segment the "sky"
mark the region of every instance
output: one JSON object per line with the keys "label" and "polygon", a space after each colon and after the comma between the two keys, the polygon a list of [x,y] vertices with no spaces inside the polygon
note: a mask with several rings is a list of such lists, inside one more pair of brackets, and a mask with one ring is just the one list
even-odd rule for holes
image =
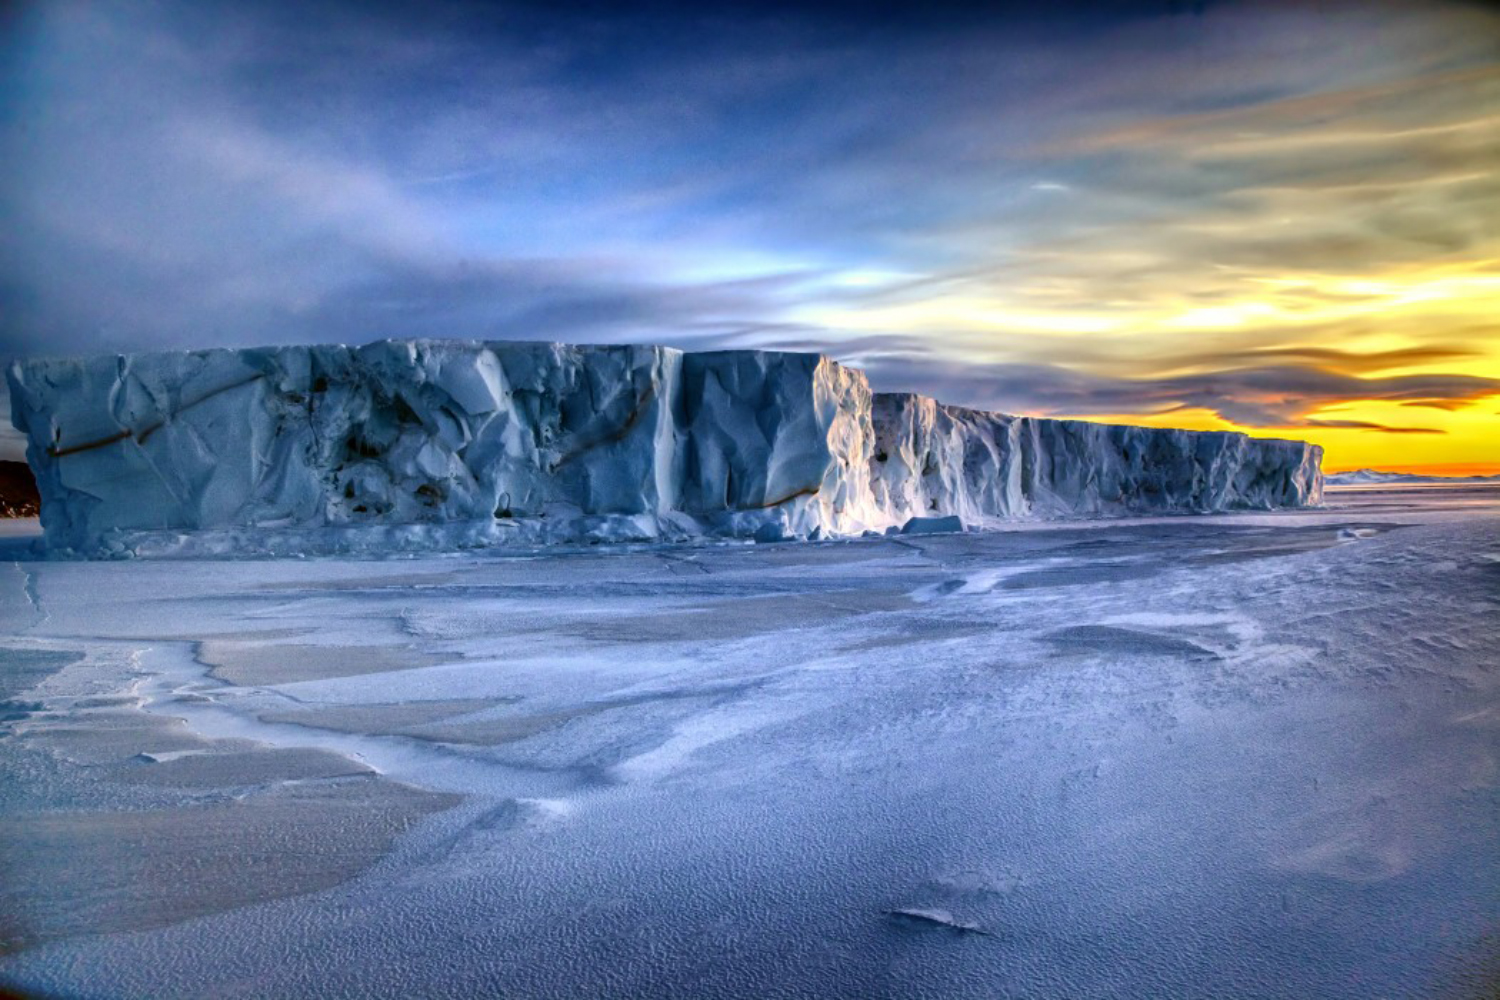
{"label": "sky", "polygon": [[[912,390],[990,410],[1301,438],[1324,445],[1326,471],[1364,467],[1450,473],[1500,472],[1500,12],[1481,4],[1103,2],[1092,4],[635,4],[12,2],[0,6],[0,358],[423,336],[819,351],[868,371],[877,390]],[[2,428],[0,456],[18,453],[13,430]]]}

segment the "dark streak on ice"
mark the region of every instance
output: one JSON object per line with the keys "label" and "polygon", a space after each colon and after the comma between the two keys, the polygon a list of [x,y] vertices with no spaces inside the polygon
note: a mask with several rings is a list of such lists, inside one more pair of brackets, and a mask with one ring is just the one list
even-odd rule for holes
{"label": "dark streak on ice", "polygon": [[1196,643],[1168,635],[1108,625],[1079,625],[1055,630],[1043,637],[1050,643],[1064,650],[1127,655],[1164,656],[1180,656],[1192,659],[1220,659],[1219,654]]}

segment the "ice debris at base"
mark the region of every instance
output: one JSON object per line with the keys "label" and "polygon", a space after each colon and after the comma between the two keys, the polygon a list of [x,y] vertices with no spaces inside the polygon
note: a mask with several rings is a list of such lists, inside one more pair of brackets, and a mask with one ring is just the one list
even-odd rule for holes
{"label": "ice debris at base", "polygon": [[42,497],[42,520],[49,549],[89,554],[256,553],[410,549],[693,537],[777,538],[846,536],[935,517],[977,526],[994,519],[1299,506],[1321,501],[1320,448],[1302,442],[1252,439],[1233,432],[1194,432],[1009,416],[954,407],[912,394],[873,394],[863,373],[818,355],[751,351],[688,353],[663,347],[422,340],[348,346],[297,346],[16,362],[9,371],[14,424],[24,433]]}
{"label": "ice debris at base", "polygon": [[938,517],[913,517],[907,520],[900,530],[900,534],[922,534],[955,533],[966,531],[966,526],[956,514]]}

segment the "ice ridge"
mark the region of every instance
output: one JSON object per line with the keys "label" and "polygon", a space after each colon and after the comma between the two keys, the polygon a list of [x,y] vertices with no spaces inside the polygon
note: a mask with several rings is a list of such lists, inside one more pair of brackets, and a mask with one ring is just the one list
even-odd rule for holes
{"label": "ice ridge", "polygon": [[1321,501],[1320,448],[1303,442],[1257,439],[1229,432],[1196,432],[1020,417],[948,406],[915,394],[873,394],[863,373],[814,354],[748,351],[687,353],[664,347],[412,340],[360,346],[295,346],[18,361],[8,370],[14,423],[27,438],[48,549],[89,555],[166,553],[193,546],[227,551],[438,547],[690,537],[829,537],[885,529],[916,517],[955,517],[973,526],[1000,519],[1301,506]]}

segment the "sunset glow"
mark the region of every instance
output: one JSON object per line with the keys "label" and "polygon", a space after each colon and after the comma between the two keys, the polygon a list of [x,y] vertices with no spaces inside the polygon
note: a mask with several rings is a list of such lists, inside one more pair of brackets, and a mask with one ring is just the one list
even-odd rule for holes
{"label": "sunset glow", "polygon": [[1325,446],[1327,469],[1500,469],[1500,15],[1472,4],[1123,6],[1112,13],[1050,17],[1009,11],[865,21],[838,8],[562,17],[533,8],[463,8],[415,42],[399,6],[373,13],[328,6],[301,18],[275,8],[212,20],[185,6],[23,5],[5,39],[12,108],[0,131],[10,183],[0,190],[3,357],[231,344],[447,336],[819,351],[868,370],[877,389],[911,389],[983,409],[1304,438]]}

